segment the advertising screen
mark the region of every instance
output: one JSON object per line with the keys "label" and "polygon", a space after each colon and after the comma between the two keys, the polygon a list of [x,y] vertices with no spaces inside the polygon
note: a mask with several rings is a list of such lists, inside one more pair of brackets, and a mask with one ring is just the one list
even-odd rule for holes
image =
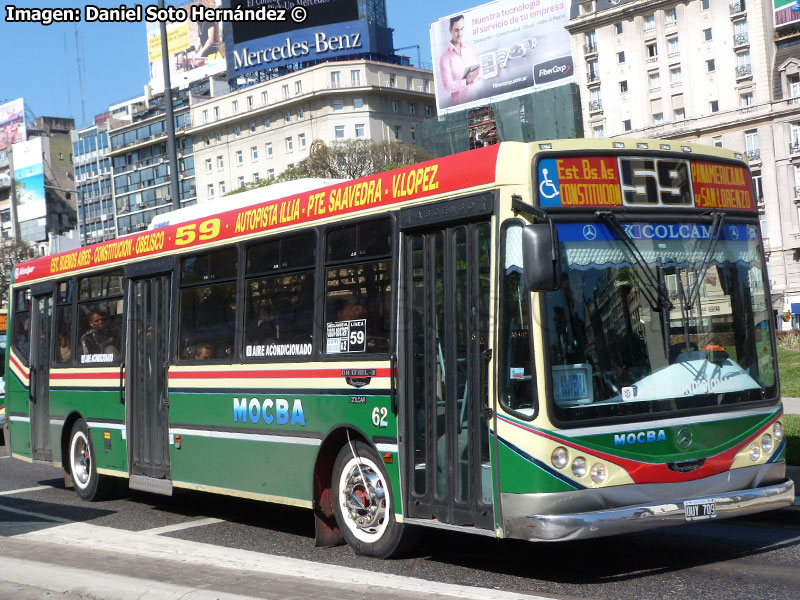
{"label": "advertising screen", "polygon": [[778,28],[787,26],[800,21],[800,4],[795,0],[774,0],[774,11],[775,27]]}
{"label": "advertising screen", "polygon": [[[213,9],[220,5],[220,0],[194,0],[181,6],[186,10],[187,20],[182,22],[169,22],[166,27],[167,34],[171,85],[178,87],[224,71],[226,67],[225,54],[225,47],[222,41],[222,23],[210,21],[192,21],[190,7],[201,4]],[[148,58],[150,67],[150,86],[154,92],[159,93],[164,89],[160,26],[157,22],[147,23]]]}
{"label": "advertising screen", "polygon": [[[228,0],[231,8],[247,9],[254,5],[259,9],[286,9],[286,16],[284,21],[254,20],[232,21],[226,32],[228,74],[231,79],[253,72],[293,64],[373,52],[382,52],[370,34],[370,27],[365,16],[359,13],[358,0],[271,0],[261,0],[255,3],[250,0]],[[298,6],[305,8],[303,20],[299,22],[290,17]]]}
{"label": "advertising screen", "polygon": [[5,150],[12,144],[26,140],[26,133],[24,111],[24,103],[22,98],[0,105],[0,151]]}
{"label": "advertising screen", "polygon": [[440,114],[485,104],[574,82],[570,35],[564,28],[569,20],[569,3],[562,0],[498,0],[432,22],[430,31],[437,104]]}

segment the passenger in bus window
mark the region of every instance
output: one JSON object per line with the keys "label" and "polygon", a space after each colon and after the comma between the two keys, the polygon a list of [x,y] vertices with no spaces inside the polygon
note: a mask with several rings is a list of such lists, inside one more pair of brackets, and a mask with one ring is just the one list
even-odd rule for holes
{"label": "passenger in bus window", "polygon": [[16,327],[17,331],[16,336],[16,347],[22,354],[25,360],[28,361],[30,357],[30,318],[27,314],[22,322],[17,321]]}
{"label": "passenger in bus window", "polygon": [[203,344],[196,347],[194,355],[194,360],[205,360],[213,358],[212,354],[212,350],[211,346],[207,344]]}
{"label": "passenger in bus window", "polygon": [[100,312],[94,311],[89,313],[88,322],[89,328],[82,336],[80,341],[82,353],[81,363],[106,362],[112,362],[118,360],[118,352],[115,345],[114,337],[104,328],[104,317]]}
{"label": "passenger in bus window", "polygon": [[69,330],[62,330],[58,336],[58,348],[57,361],[60,363],[68,363],[71,356],[71,343]]}

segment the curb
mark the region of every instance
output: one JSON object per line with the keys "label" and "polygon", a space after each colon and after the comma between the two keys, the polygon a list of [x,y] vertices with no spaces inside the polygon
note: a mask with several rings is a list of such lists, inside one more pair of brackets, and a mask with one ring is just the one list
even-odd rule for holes
{"label": "curb", "polygon": [[792,506],[796,508],[800,508],[800,467],[792,466],[786,466],[786,474],[787,478],[792,479],[795,485],[795,501]]}

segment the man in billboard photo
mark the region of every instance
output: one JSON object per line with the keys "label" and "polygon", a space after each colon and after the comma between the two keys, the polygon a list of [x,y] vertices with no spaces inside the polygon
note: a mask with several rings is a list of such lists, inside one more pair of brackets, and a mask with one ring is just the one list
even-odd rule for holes
{"label": "man in billboard photo", "polygon": [[439,69],[442,85],[445,91],[451,94],[451,107],[477,98],[476,83],[481,80],[481,73],[480,64],[471,47],[464,43],[465,18],[462,14],[449,19],[449,29],[451,40],[439,59]]}

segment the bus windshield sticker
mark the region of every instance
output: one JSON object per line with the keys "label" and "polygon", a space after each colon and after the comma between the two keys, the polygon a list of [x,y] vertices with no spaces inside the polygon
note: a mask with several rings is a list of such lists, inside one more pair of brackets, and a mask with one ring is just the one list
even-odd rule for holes
{"label": "bus windshield sticker", "polygon": [[358,319],[356,320],[333,322],[327,323],[327,354],[333,354],[344,353],[365,352],[366,348],[366,319]]}

